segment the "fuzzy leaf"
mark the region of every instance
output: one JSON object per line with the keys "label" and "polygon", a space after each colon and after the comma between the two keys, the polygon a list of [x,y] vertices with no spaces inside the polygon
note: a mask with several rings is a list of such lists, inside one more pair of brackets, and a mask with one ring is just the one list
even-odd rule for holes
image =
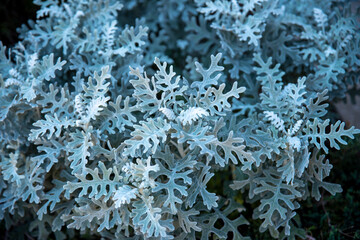
{"label": "fuzzy leaf", "polygon": [[[167,137],[167,132],[170,128],[169,123],[165,120],[158,118],[154,120],[149,118],[148,117],[147,121],[140,121],[140,125],[135,125],[134,128],[137,129],[130,134],[134,137],[125,141],[128,146],[124,152],[124,155],[129,155],[135,157],[137,156],[137,150],[142,150],[143,154],[150,150],[154,154],[161,140],[164,143]],[[143,147],[143,149],[140,148]]]}
{"label": "fuzzy leaf", "polygon": [[[95,168],[94,170],[90,169],[82,170],[86,173],[80,174],[75,174],[76,178],[80,181],[74,182],[68,181],[64,188],[69,195],[78,189],[82,189],[78,196],[79,197],[86,195],[90,198],[97,200],[104,196],[103,200],[107,201],[113,193],[117,187],[121,185],[120,181],[122,178],[119,174],[116,167],[106,169],[105,165],[101,162],[98,163],[99,168]],[[99,176],[99,169],[101,170],[103,176]],[[113,178],[110,177],[111,174],[115,174]],[[90,175],[91,180],[87,180]]]}
{"label": "fuzzy leaf", "polygon": [[[353,127],[349,129],[344,129],[346,123],[338,121],[334,124],[329,124],[330,120],[328,119],[321,123],[317,118],[312,122],[307,122],[306,126],[303,131],[310,140],[310,143],[313,143],[319,149],[323,149],[328,154],[328,149],[325,144],[325,140],[329,140],[330,146],[338,150],[340,149],[339,143],[343,144],[347,144],[345,140],[341,137],[348,137],[352,139],[354,138],[354,134],[360,133],[360,130]],[[327,134],[326,129],[330,125],[330,130]]]}

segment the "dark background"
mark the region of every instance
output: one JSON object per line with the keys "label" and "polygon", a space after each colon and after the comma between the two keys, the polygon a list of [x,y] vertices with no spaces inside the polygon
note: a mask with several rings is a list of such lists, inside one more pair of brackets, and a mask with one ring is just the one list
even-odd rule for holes
{"label": "dark background", "polygon": [[0,39],[5,46],[10,46],[17,42],[18,38],[17,39],[18,34],[16,30],[19,27],[23,24],[28,22],[29,18],[30,19],[36,20],[36,12],[39,6],[34,5],[31,0],[0,0]]}

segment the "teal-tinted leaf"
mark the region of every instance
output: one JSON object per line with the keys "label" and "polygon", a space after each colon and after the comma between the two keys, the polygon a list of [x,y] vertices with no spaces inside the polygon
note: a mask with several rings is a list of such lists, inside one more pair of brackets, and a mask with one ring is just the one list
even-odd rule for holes
{"label": "teal-tinted leaf", "polygon": [[193,230],[190,229],[192,229],[195,231],[201,231],[201,228],[197,226],[197,222],[195,221],[191,221],[191,216],[194,216],[199,214],[200,212],[196,210],[192,209],[191,209],[187,211],[180,208],[178,208],[177,216],[178,218],[179,225],[185,233],[189,233]]}
{"label": "teal-tinted leaf", "polygon": [[61,61],[61,57],[60,59],[59,57],[54,65],[54,55],[53,53],[51,54],[43,57],[41,63],[38,62],[32,69],[32,73],[34,77],[41,81],[45,80],[49,81],[50,79],[55,78],[55,71],[58,70],[62,70],[62,68],[66,63],[66,61]]}
{"label": "teal-tinted leaf", "polygon": [[338,121],[334,124],[330,124],[330,131],[326,133],[326,127],[328,127],[330,120],[328,119],[323,122],[319,122],[318,117],[312,122],[308,121],[305,128],[303,130],[310,142],[314,144],[319,149],[323,149],[328,154],[328,149],[325,144],[326,139],[330,141],[330,147],[336,148],[337,150],[341,149],[338,143],[347,144],[345,140],[341,137],[348,137],[352,139],[354,138],[354,134],[359,134],[360,130],[353,127],[349,129],[344,129],[346,123]]}
{"label": "teal-tinted leaf", "polygon": [[134,106],[130,106],[130,97],[126,97],[123,102],[122,100],[122,96],[120,95],[116,98],[116,102],[109,102],[109,107],[110,105],[112,109],[115,109],[113,111],[108,109],[104,111],[104,114],[106,118],[102,123],[101,128],[103,128],[111,133],[115,133],[114,129],[116,129],[120,132],[124,131],[126,126],[132,126],[136,119],[133,112],[138,110]]}
{"label": "teal-tinted leaf", "polygon": [[37,163],[28,159],[26,162],[24,177],[21,184],[16,191],[17,191],[22,200],[25,201],[29,198],[29,203],[33,203],[33,202],[38,204],[40,201],[40,192],[43,188],[44,177],[43,173],[45,172]]}
{"label": "teal-tinted leaf", "polygon": [[133,204],[135,208],[132,211],[133,221],[135,226],[147,237],[168,237],[168,232],[174,230],[174,226],[172,224],[172,219],[161,220],[162,217],[161,212],[162,212],[160,208],[154,207],[152,206],[153,202],[153,197],[148,197],[145,201],[145,199],[138,201]]}
{"label": "teal-tinted leaf", "polygon": [[50,170],[54,165],[54,164],[58,163],[58,159],[60,156],[62,150],[64,150],[64,145],[59,142],[55,140],[52,139],[48,142],[46,141],[41,144],[43,145],[39,145],[37,148],[39,152],[43,152],[43,154],[38,155],[32,158],[32,160],[37,162],[39,164],[45,163],[45,168],[46,172],[49,172]]}
{"label": "teal-tinted leaf", "polygon": [[158,111],[162,101],[157,98],[158,92],[155,82],[154,78],[151,79],[151,80],[147,77],[146,73],[142,74],[139,68],[135,69],[134,69],[130,67],[130,75],[136,76],[139,79],[134,79],[130,80],[130,82],[135,90],[134,91],[133,97],[135,97],[138,103],[139,110],[148,112],[148,114],[152,114]]}
{"label": "teal-tinted leaf", "polygon": [[[209,239],[212,233],[216,235],[219,239],[226,239],[232,232],[232,238],[238,240],[246,239],[249,240],[249,238],[244,236],[239,232],[238,227],[242,225],[249,225],[249,222],[241,215],[238,214],[244,210],[242,206],[232,200],[221,199],[219,202],[219,206],[213,209],[213,212],[207,213],[203,213],[202,216],[195,217],[198,222],[198,225],[201,229],[201,240]],[[216,222],[220,220],[223,223],[220,227],[216,226]],[[237,218],[233,219],[229,219],[231,215],[236,213]]]}
{"label": "teal-tinted leaf", "polygon": [[[163,176],[168,179],[165,184],[157,180],[155,188],[152,189],[153,192],[166,191],[166,197],[164,202],[164,206],[166,207],[170,206],[171,213],[174,214],[178,211],[176,204],[181,205],[183,201],[183,197],[188,196],[187,188],[192,182],[192,178],[188,175],[194,171],[192,169],[196,163],[193,157],[190,156],[185,159],[178,160],[178,159],[175,160],[174,156],[170,151],[167,147],[165,153],[159,153],[159,152],[154,155],[154,158],[159,158],[163,160],[166,164],[162,164],[162,162],[158,160],[155,162],[159,165],[160,169],[156,174],[156,177]],[[165,167],[167,164],[168,168]]]}
{"label": "teal-tinted leaf", "polygon": [[106,201],[102,200],[98,200],[85,198],[75,198],[78,206],[74,206],[71,214],[66,214],[62,215],[61,219],[65,221],[73,220],[68,224],[68,228],[72,228],[79,229],[83,230],[87,228],[98,228],[96,229],[99,233],[105,229],[110,229],[123,224],[122,218],[122,214],[121,210],[117,209],[114,205],[108,206]]}
{"label": "teal-tinted leaf", "polygon": [[147,30],[148,32],[148,27],[139,26],[138,28],[131,27],[127,27],[124,29],[119,37],[119,40],[122,46],[118,48],[113,51],[113,54],[118,54],[123,57],[128,53],[134,53],[140,51],[141,49],[140,47],[144,45],[145,41],[142,40],[148,36]]}
{"label": "teal-tinted leaf", "polygon": [[[54,116],[49,115],[45,115],[45,120],[39,120],[33,124],[38,129],[31,129],[31,133],[29,136],[29,140],[32,141],[42,136],[46,136],[47,134],[47,139],[51,139],[54,133],[56,137],[60,137],[60,135],[62,131],[62,129],[66,129],[71,126],[75,126],[75,121],[71,119],[69,119],[65,116],[63,119],[59,119],[56,112]],[[49,132],[48,134],[46,133]]]}
{"label": "teal-tinted leaf", "polygon": [[25,176],[21,174],[18,173],[18,163],[19,153],[10,153],[8,158],[4,156],[2,156],[0,164],[1,171],[3,176],[3,179],[10,182],[10,183],[15,182],[17,186],[20,186]]}
{"label": "teal-tinted leaf", "polygon": [[128,204],[132,201],[131,200],[136,198],[138,193],[138,189],[136,188],[132,188],[128,185],[124,185],[120,187],[119,187],[115,192],[113,199],[115,203],[115,207],[118,208],[122,206],[124,204]]}
{"label": "teal-tinted leaf", "polygon": [[211,143],[211,150],[215,153],[214,155],[215,163],[219,164],[220,166],[224,166],[230,162],[230,159],[233,164],[237,164],[239,159],[242,164],[246,163],[245,162],[245,158],[250,164],[254,162],[255,162],[255,160],[252,156],[250,152],[245,151],[244,139],[240,138],[233,137],[234,132],[230,131],[228,136],[226,140],[224,141],[220,141],[218,140]]}
{"label": "teal-tinted leaf", "polygon": [[196,203],[198,195],[200,195],[203,201],[203,203],[209,210],[213,208],[218,206],[217,202],[218,198],[215,193],[211,193],[207,191],[207,184],[214,175],[214,174],[209,171],[211,167],[209,166],[203,166],[200,173],[195,179],[188,191],[189,194],[186,201],[186,206],[190,206],[191,207]]}
{"label": "teal-tinted leaf", "polygon": [[85,172],[86,168],[86,165],[88,161],[88,158],[90,155],[89,149],[94,145],[92,141],[91,140],[91,135],[92,127],[89,127],[86,132],[82,131],[76,130],[76,132],[70,133],[71,140],[68,142],[67,147],[68,151],[73,154],[67,158],[71,161],[70,168],[72,168],[72,172],[73,174],[77,173],[81,173]]}
{"label": "teal-tinted leaf", "polygon": [[[205,70],[201,64],[197,62],[195,62],[196,70],[202,76],[202,80],[200,81],[193,82],[191,86],[193,88],[197,88],[201,95],[202,94],[206,92],[209,86],[215,85],[214,86],[218,85],[218,79],[220,78],[221,74],[221,73],[224,69],[224,67],[218,65],[222,55],[223,54],[219,53],[215,56],[211,54],[211,63],[208,69]],[[221,72],[219,73],[215,75],[216,72]]]}
{"label": "teal-tinted leaf", "polygon": [[46,201],[44,205],[37,211],[39,221],[40,219],[41,221],[43,217],[48,211],[48,206],[50,211],[51,211],[54,209],[55,205],[61,201],[60,198],[61,194],[63,193],[65,189],[64,188],[65,183],[56,179],[52,181],[55,186],[50,191],[46,192],[44,197],[42,197],[42,201]]}
{"label": "teal-tinted leaf", "polygon": [[[170,124],[165,120],[160,118],[154,119],[148,118],[147,121],[140,121],[140,125],[134,125],[135,131],[131,132],[132,138],[125,141],[125,143],[128,146],[124,152],[124,155],[129,155],[133,157],[137,157],[137,150],[141,150],[142,153],[146,153],[150,150],[154,154],[160,142],[165,142],[167,137],[167,133],[170,128]],[[143,149],[140,148],[143,147]]]}
{"label": "teal-tinted leaf", "polygon": [[198,96],[198,101],[199,101],[202,108],[207,109],[210,113],[210,115],[217,115],[222,116],[226,115],[224,111],[228,111],[231,110],[231,105],[229,101],[233,98],[239,98],[240,94],[244,92],[245,91],[245,87],[237,87],[238,85],[236,81],[233,85],[231,90],[225,93],[223,93],[223,92],[225,88],[225,84],[221,84],[218,89],[214,87],[212,87],[208,88],[203,98]]}
{"label": "teal-tinted leaf", "polygon": [[[76,178],[80,181],[72,182],[68,181],[64,188],[69,195],[78,189],[82,189],[78,196],[79,198],[87,194],[89,198],[93,198],[98,201],[102,196],[104,201],[107,201],[114,192],[116,191],[117,187],[121,186],[122,184],[121,180],[122,178],[119,174],[116,167],[111,168],[107,169],[103,163],[99,162],[98,167],[93,170],[88,168],[83,170],[86,173],[79,174],[75,174]],[[99,175],[99,168],[101,171],[101,175]],[[110,177],[113,173],[114,177]],[[88,179],[90,175],[91,180]]]}
{"label": "teal-tinted leaf", "polygon": [[295,208],[294,200],[302,195],[297,189],[298,184],[288,185],[282,182],[282,178],[278,177],[276,173],[269,171],[265,171],[265,176],[255,180],[260,185],[253,190],[255,194],[267,193],[265,198],[264,196],[260,201],[260,205],[257,209],[260,213],[259,218],[264,220],[261,226],[262,228],[266,228],[270,226],[276,226],[276,224],[273,217],[277,214],[279,214],[280,218],[284,220],[286,217],[287,209],[294,210]]}

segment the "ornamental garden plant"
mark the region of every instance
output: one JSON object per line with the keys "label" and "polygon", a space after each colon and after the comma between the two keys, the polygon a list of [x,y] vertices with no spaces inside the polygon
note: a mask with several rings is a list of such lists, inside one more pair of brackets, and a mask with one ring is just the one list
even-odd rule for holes
{"label": "ornamental garden plant", "polygon": [[[356,1],[340,0],[230,0],[67,0],[33,0],[39,8],[35,21],[31,20],[18,29],[19,42],[11,46],[0,45],[0,219],[8,231],[25,224],[28,236],[37,239],[69,239],[89,236],[108,239],[250,239],[243,230],[249,227],[278,239],[299,239],[307,237],[298,212],[309,197],[319,201],[324,190],[333,195],[342,193],[341,185],[326,180],[333,166],[327,158],[330,149],[338,150],[357,134],[360,130],[332,118],[328,112],[329,104],[350,94],[355,95],[360,91],[347,91],[359,83],[360,52],[359,5]],[[225,178],[216,186],[222,190],[216,192],[209,187],[219,173]],[[251,219],[244,217],[244,212],[250,212]],[[255,228],[253,219],[261,223]]]}

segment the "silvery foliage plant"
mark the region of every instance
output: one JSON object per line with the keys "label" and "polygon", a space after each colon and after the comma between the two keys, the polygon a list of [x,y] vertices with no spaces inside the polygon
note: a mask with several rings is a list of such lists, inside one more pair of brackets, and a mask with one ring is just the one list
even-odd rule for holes
{"label": "silvery foliage plant", "polygon": [[[33,0],[39,7],[36,21],[30,21],[18,29],[20,41],[10,48],[0,45],[0,173],[0,218],[8,229],[26,222],[29,234],[38,239],[67,239],[79,234],[88,233],[106,239],[249,239],[239,229],[253,228],[243,216],[244,208],[235,197],[239,195],[252,206],[253,218],[261,221],[259,232],[269,231],[274,238],[304,238],[296,212],[306,198],[321,199],[320,188],[334,195],[342,191],[340,185],[325,181],[333,168],[326,155],[331,147],[337,149],[360,131],[340,121],[331,121],[327,116],[327,108],[331,100],[345,97],[347,89],[359,83],[360,51],[360,36],[357,4],[347,0],[302,0],[298,1],[278,0],[97,0]],[[208,186],[214,175],[220,172],[232,176],[224,194],[215,194]]]}

